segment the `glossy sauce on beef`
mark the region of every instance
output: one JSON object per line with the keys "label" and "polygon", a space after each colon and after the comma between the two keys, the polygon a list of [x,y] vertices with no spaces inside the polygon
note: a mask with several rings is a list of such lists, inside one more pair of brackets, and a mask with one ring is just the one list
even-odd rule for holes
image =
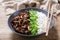
{"label": "glossy sauce on beef", "polygon": [[23,11],[25,12],[20,12],[19,15],[13,18],[11,24],[12,22],[12,27],[18,32],[24,34],[29,34],[30,32],[30,28],[29,30],[30,26],[30,21],[29,20],[30,16],[28,11]]}

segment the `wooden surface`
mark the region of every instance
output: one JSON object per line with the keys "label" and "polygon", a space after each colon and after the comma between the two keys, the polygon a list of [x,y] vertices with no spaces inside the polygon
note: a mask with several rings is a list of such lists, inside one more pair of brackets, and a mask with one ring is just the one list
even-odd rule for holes
{"label": "wooden surface", "polygon": [[4,8],[0,6],[0,40],[60,40],[60,15],[57,16],[57,19],[55,19],[55,23],[53,28],[49,31],[49,35],[46,37],[44,34],[37,37],[27,37],[29,38],[25,37],[22,37],[12,32],[8,25],[8,20],[9,16],[6,16],[6,13],[4,12]]}

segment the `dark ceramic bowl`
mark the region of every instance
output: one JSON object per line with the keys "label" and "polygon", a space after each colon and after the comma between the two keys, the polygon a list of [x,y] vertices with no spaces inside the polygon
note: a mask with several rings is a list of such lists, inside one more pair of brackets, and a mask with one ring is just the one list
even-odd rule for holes
{"label": "dark ceramic bowl", "polygon": [[[18,16],[19,12],[21,12],[25,10],[30,10],[31,9],[36,10],[40,12],[43,12],[47,17],[48,12],[41,9],[35,8],[24,8],[26,9],[22,9],[15,12],[10,16],[8,20],[8,24],[11,30],[21,36],[28,36],[26,37],[30,36],[28,37],[33,36],[37,36],[43,34],[44,32],[39,33],[41,34],[35,35],[26,35],[19,33],[18,32],[13,29],[15,28],[13,28],[11,23],[12,19],[13,18],[17,16]],[[52,20],[50,24],[50,29],[53,27],[54,23],[54,19],[52,17]]]}

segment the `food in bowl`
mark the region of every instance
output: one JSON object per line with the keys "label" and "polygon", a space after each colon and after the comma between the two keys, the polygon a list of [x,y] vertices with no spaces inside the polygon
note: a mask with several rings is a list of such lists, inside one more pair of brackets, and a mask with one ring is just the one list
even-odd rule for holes
{"label": "food in bowl", "polygon": [[46,21],[47,23],[46,19],[47,21],[47,16],[42,12],[40,12],[36,10],[30,9],[32,10],[26,10],[19,13],[19,15],[13,18],[12,19],[11,24],[12,22],[12,28],[13,26],[14,30],[22,34],[29,35],[36,35],[42,33],[40,32],[45,32],[46,30]]}

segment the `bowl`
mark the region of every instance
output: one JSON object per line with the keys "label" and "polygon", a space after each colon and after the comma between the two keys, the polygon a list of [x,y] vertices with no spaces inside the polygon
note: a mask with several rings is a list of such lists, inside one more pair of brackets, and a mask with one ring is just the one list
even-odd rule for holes
{"label": "bowl", "polygon": [[[30,9],[36,10],[43,13],[47,16],[48,14],[48,12],[44,10],[36,8],[24,8],[26,9],[22,9],[15,12],[10,16],[8,20],[8,24],[11,30],[17,34],[21,36],[28,36],[26,37],[30,36],[28,37],[33,36],[37,36],[42,34],[46,32],[41,32],[40,34],[34,35],[25,35],[18,32],[13,29],[15,28],[13,28],[11,23],[12,19],[13,18],[17,16],[18,16],[19,12],[21,12],[25,10],[32,10]],[[55,22],[53,18],[52,19],[52,20],[50,24],[50,28],[48,29],[51,29],[53,27],[54,23]]]}

